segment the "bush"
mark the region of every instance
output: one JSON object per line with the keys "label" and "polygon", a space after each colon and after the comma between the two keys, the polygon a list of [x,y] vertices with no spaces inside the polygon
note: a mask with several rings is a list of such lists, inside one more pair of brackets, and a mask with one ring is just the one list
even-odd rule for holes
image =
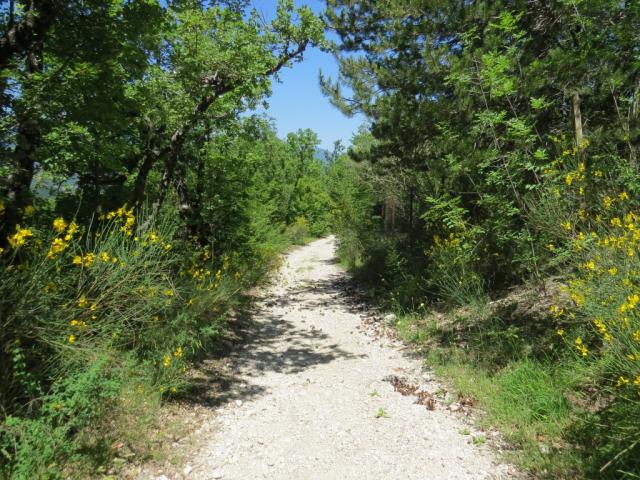
{"label": "bush", "polygon": [[241,262],[228,255],[213,259],[208,246],[202,247],[195,241],[181,241],[176,234],[177,222],[166,218],[156,224],[135,216],[126,206],[107,214],[83,229],[74,221],[56,218],[51,227],[18,227],[9,240],[10,247],[0,258],[0,310],[3,327],[0,331],[0,403],[4,417],[0,426],[0,449],[4,472],[19,478],[55,478],[63,476],[63,466],[80,456],[103,451],[104,441],[113,435],[97,427],[102,420],[118,409],[125,391],[135,391],[143,398],[177,393],[184,384],[189,361],[220,332],[224,316],[241,285],[242,273],[233,267]]}
{"label": "bush", "polygon": [[[561,324],[558,334],[565,338],[568,346],[584,363],[592,366],[593,374],[592,379],[601,396],[609,396],[611,400],[606,407],[611,424],[608,433],[601,438],[603,448],[613,453],[609,467],[621,468],[618,473],[640,468],[638,453],[640,446],[640,426],[636,420],[640,412],[640,316],[637,311],[640,306],[640,260],[638,256],[640,221],[634,212],[628,208],[628,194],[622,192],[617,195],[604,195],[603,200],[604,211],[591,220],[590,230],[578,224],[571,244],[579,267],[568,283],[565,294],[571,298],[571,302],[559,302],[551,307],[551,312]],[[613,202],[618,202],[620,208],[614,209]],[[611,416],[613,412],[624,412],[624,414]]]}
{"label": "bush", "polygon": [[308,241],[310,232],[309,231],[309,223],[305,217],[296,217],[295,221],[292,225],[287,228],[286,234],[289,239],[293,244],[298,245],[304,245]]}

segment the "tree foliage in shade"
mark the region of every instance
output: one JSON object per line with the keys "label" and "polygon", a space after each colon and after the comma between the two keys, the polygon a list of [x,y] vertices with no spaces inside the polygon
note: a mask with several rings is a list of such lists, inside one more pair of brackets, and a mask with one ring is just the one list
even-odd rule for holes
{"label": "tree foliage in shade", "polygon": [[2,151],[3,195],[7,200],[2,232],[2,239],[22,221],[24,209],[33,203],[31,184],[35,176],[51,175],[58,182],[73,181],[77,186],[73,193],[75,200],[82,198],[82,212],[104,211],[118,204],[149,204],[156,215],[168,194],[176,194],[183,217],[194,233],[202,226],[196,222],[202,205],[196,201],[197,194],[189,188],[188,175],[202,167],[201,151],[215,135],[234,123],[239,113],[255,107],[269,95],[271,82],[281,69],[299,61],[307,47],[323,45],[322,24],[307,7],[296,9],[290,1],[280,2],[275,19],[267,25],[241,2],[217,2],[207,6],[191,1],[170,2],[167,7],[149,0],[113,2],[61,2],[53,1],[13,2],[3,19],[0,66],[2,70]]}
{"label": "tree foliage in shade", "polygon": [[[378,165],[402,184],[402,221],[397,230],[412,237],[425,228],[433,234],[457,225],[471,230],[482,248],[493,250],[479,264],[490,283],[499,286],[535,272],[534,257],[540,256],[528,215],[545,188],[544,171],[557,155],[588,138],[590,154],[581,155],[589,168],[599,168],[612,177],[635,174],[640,133],[638,115],[640,65],[637,48],[640,7],[634,2],[449,2],[427,1],[352,2],[328,1],[327,20],[341,39],[333,47],[341,66],[338,81],[322,78],[323,90],[344,113],[363,112],[371,122],[370,132],[375,140],[370,149],[357,157]],[[442,207],[450,213],[447,226],[437,210]],[[597,200],[593,190],[586,194],[585,202]],[[552,140],[564,134],[562,146]],[[343,95],[344,86],[354,94]]]}

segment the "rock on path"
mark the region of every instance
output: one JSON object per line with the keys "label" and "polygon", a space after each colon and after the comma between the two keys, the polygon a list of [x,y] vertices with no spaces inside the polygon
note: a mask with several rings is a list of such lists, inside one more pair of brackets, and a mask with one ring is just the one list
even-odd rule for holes
{"label": "rock on path", "polygon": [[227,400],[211,410],[208,427],[198,434],[200,449],[185,455],[187,462],[176,476],[197,480],[222,479],[368,479],[406,479],[453,480],[510,478],[510,468],[496,462],[487,446],[475,446],[464,430],[470,429],[461,416],[448,410],[441,401],[433,411],[415,402],[417,396],[398,393],[388,378],[405,378],[422,390],[434,392],[440,387],[423,368],[421,361],[403,353],[400,345],[389,339],[378,340],[362,331],[362,313],[352,305],[337,283],[345,279],[344,270],[336,263],[334,237],[316,241],[289,254],[273,286],[265,291],[255,318],[255,336],[233,354],[231,360],[234,377]]}

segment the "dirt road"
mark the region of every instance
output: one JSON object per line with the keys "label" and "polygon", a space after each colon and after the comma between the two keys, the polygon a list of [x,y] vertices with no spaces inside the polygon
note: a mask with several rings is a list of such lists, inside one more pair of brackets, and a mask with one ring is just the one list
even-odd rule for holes
{"label": "dirt road", "polygon": [[263,292],[258,311],[255,315],[250,340],[236,350],[228,361],[233,375],[223,402],[212,408],[207,428],[201,431],[198,451],[185,455],[186,461],[178,476],[195,480],[214,479],[350,479],[357,480],[394,479],[448,480],[512,478],[509,468],[496,462],[487,446],[473,442],[474,429],[466,424],[463,416],[448,409],[446,400],[434,394],[441,388],[419,359],[404,352],[401,345],[390,339],[379,339],[367,333],[362,310],[352,303],[339,285],[345,278],[345,272],[336,262],[334,237],[316,241],[289,254],[273,285]]}

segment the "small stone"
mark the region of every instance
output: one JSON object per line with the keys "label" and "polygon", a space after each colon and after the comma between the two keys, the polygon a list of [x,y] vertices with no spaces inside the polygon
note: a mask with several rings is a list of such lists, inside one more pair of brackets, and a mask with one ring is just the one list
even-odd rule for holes
{"label": "small stone", "polygon": [[183,471],[183,475],[187,476],[188,475],[190,474],[193,469],[194,468],[190,465],[188,464],[184,467]]}

